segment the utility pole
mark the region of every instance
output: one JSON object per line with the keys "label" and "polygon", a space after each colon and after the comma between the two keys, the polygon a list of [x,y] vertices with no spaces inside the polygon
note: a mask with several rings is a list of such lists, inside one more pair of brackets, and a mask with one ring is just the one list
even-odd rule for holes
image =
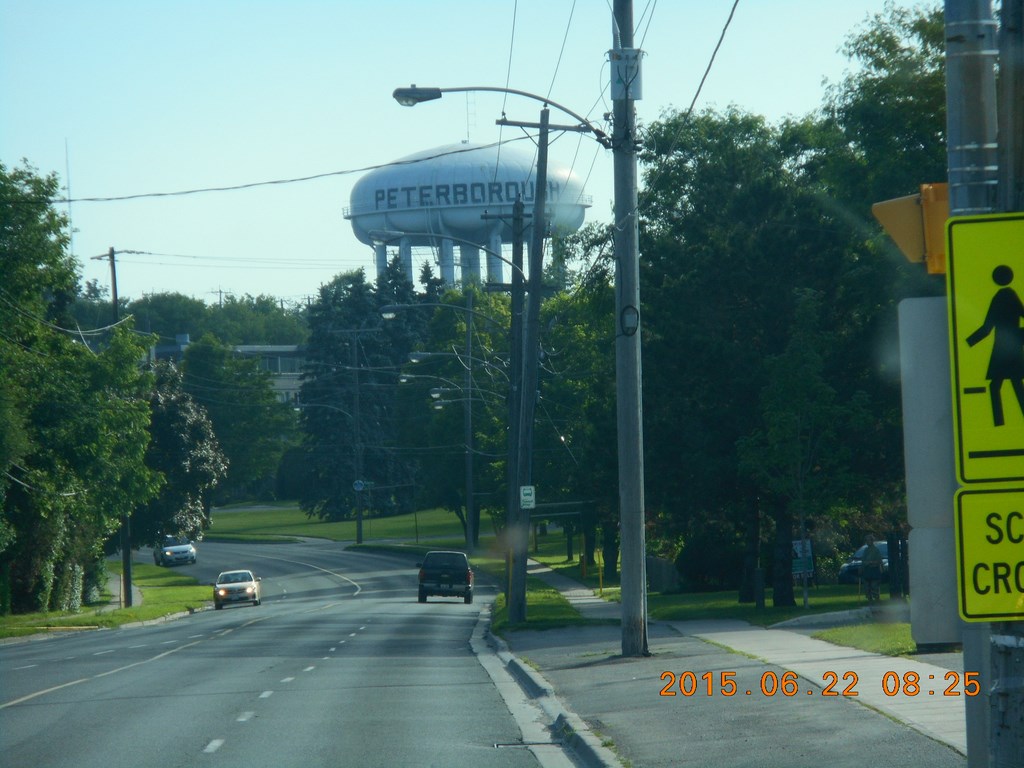
{"label": "utility pole", "polygon": [[348,336],[350,340],[350,365],[353,375],[353,410],[352,414],[353,426],[353,490],[356,494],[356,544],[363,544],[364,493],[370,493],[363,477],[363,443],[360,413],[360,395],[358,346],[360,335],[379,332],[380,328],[361,328],[349,330],[331,330],[330,333]]}
{"label": "utility pole", "polygon": [[474,482],[473,473],[474,467],[473,450],[472,401],[473,382],[472,371],[472,349],[474,286],[463,285],[467,304],[465,345],[466,351],[464,420],[465,466],[467,539],[470,549],[477,547],[479,534],[479,521],[474,500]]}
{"label": "utility pole", "polygon": [[[998,160],[997,209],[1002,212],[1024,212],[1024,0],[1003,0],[1000,17],[999,52],[999,79],[997,96]],[[998,623],[992,625],[990,634],[991,682],[989,701],[990,740],[990,765],[999,768],[1024,765],[1024,621]]]}
{"label": "utility pole", "polygon": [[[517,195],[513,205],[512,224],[512,266],[511,283],[507,286],[497,285],[497,290],[503,290],[507,287],[510,291],[509,377],[507,454],[506,463],[507,502],[506,530],[511,534],[519,516],[518,459],[522,374],[522,342],[524,291],[523,256],[525,207],[521,196]],[[514,541],[510,539],[507,552],[505,589],[506,605],[510,606],[513,601]],[[482,218],[499,218],[485,213]],[[522,586],[525,591],[525,580]]]}
{"label": "utility pole", "polygon": [[612,140],[614,159],[614,250],[616,266],[616,383],[621,572],[621,647],[623,656],[648,656],[645,530],[645,521],[639,273],[636,116],[634,102],[641,92],[640,52],[634,48],[632,0],[614,0],[614,48],[610,51],[614,123]]}
{"label": "utility pole", "polygon": [[515,524],[511,531],[513,565],[509,602],[509,623],[521,623],[526,621],[526,562],[528,555],[528,511],[522,509],[518,488],[530,484],[532,476],[532,456],[533,430],[538,388],[539,317],[542,297],[543,248],[546,225],[545,217],[549,123],[549,110],[545,105],[540,116],[533,219],[533,228],[529,251],[528,302],[521,358],[522,379],[520,389],[520,407],[518,415],[517,480],[514,492]]}
{"label": "utility pole", "polygon": [[353,334],[350,342],[351,362],[354,380],[353,403],[353,426],[354,472],[355,476],[354,489],[358,483],[360,489],[356,491],[356,511],[357,515],[356,528],[356,544],[363,544],[363,503],[364,499],[362,487],[363,479],[363,450],[360,413],[360,394],[358,360],[358,343],[359,337],[358,332]]}
{"label": "utility pole", "polygon": [[[133,606],[132,593],[132,564],[130,514],[124,513],[121,517],[120,544],[122,559],[122,607],[129,608]],[[111,273],[112,322],[115,326],[119,321],[119,304],[116,274],[116,252],[114,248],[110,247],[107,255],[94,257],[93,260],[108,259]]]}
{"label": "utility pole", "polygon": [[[1022,54],[1022,23],[1024,19],[1024,0],[1004,0],[1000,13],[1001,29],[998,44],[990,0],[946,0],[945,13],[947,48],[947,140],[948,144],[950,217],[1024,210],[1022,190],[1022,133],[1024,129],[1024,58]],[[969,624],[963,631],[964,668],[979,670],[982,695],[966,701],[968,768],[1010,768],[1024,763],[1024,622],[1009,622]],[[995,65],[998,54],[1000,78],[997,91]]]}

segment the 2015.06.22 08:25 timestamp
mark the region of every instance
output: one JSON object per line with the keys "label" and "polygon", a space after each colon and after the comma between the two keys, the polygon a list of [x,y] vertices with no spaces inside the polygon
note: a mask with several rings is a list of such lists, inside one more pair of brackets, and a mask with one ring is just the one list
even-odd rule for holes
{"label": "2015.06.22 08:25 timestamp", "polygon": [[[761,674],[758,685],[741,689],[735,679],[736,671],[727,671],[698,673],[690,671],[677,673],[670,671],[662,672],[660,678],[664,683],[659,696],[670,697],[679,695],[686,697],[702,694],[709,696],[718,695],[729,697],[739,694],[749,696],[758,691],[768,697],[779,695],[793,697],[800,694],[809,695],[855,697],[859,695],[857,689],[860,679],[857,673],[852,671],[839,672],[827,671],[822,674],[822,686],[814,684],[801,688],[799,676],[791,670],[779,674],[770,670]],[[910,671],[904,672],[886,671],[879,682],[883,694],[890,697],[919,695],[957,697],[962,695],[970,697],[980,694],[979,672],[948,671],[938,680],[935,675],[928,675],[925,681],[918,672]]]}

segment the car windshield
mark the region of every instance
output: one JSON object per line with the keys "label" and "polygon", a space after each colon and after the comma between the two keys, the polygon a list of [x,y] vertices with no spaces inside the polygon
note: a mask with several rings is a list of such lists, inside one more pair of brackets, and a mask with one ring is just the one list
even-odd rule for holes
{"label": "car windshield", "polygon": [[236,583],[253,581],[250,572],[241,571],[236,572],[226,572],[221,574],[218,578],[218,583]]}
{"label": "car windshield", "polygon": [[190,542],[183,537],[169,536],[164,536],[164,546],[170,547],[171,546],[177,546],[188,545]]}

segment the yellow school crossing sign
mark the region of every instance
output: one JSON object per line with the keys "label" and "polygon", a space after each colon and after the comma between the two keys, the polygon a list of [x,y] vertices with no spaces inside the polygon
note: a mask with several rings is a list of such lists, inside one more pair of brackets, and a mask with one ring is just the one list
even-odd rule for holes
{"label": "yellow school crossing sign", "polygon": [[960,489],[956,494],[955,515],[956,549],[959,592],[959,614],[966,621],[1008,621],[1024,619],[1024,504],[1024,488],[994,488]]}
{"label": "yellow school crossing sign", "polygon": [[953,410],[957,471],[963,484],[1024,482],[1024,277],[1024,213],[1011,214],[953,218],[948,221],[947,278],[953,394]]}

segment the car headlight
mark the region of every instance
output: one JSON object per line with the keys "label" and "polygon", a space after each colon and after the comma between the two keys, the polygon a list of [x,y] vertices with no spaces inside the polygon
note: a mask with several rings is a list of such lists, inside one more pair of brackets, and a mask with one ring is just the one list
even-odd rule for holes
{"label": "car headlight", "polygon": [[220,596],[226,596],[227,593],[226,589],[221,588],[216,590],[216,594]]}
{"label": "car headlight", "polygon": [[169,550],[165,550],[163,554],[166,556],[172,556],[173,553]]}
{"label": "car headlight", "polygon": [[248,586],[246,589],[246,593],[248,594],[252,594],[255,590],[256,589],[252,586]]}

